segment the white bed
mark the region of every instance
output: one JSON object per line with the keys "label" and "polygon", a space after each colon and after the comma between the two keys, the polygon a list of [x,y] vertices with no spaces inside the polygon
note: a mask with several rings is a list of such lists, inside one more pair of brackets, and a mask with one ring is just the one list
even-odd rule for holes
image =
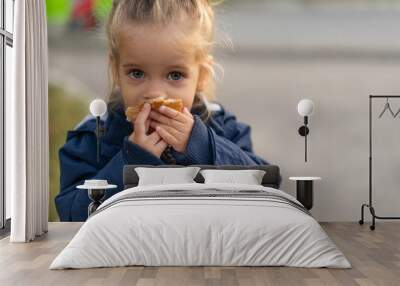
{"label": "white bed", "polygon": [[212,184],[189,183],[151,186],[138,186],[126,189],[105,201],[99,208],[84,224],[72,240],[50,265],[50,269],[103,267],[110,267],[134,265],[159,266],[275,266],[350,268],[350,263],[322,229],[318,223],[294,197],[277,189],[263,186],[239,184]]}

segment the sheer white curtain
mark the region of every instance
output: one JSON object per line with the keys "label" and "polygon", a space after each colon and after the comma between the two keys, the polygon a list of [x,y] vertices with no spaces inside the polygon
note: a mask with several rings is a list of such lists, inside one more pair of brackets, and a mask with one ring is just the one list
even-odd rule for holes
{"label": "sheer white curtain", "polygon": [[48,138],[48,65],[47,26],[45,8],[45,0],[20,0],[15,2],[14,35],[14,65],[11,95],[6,100],[6,187],[11,189],[11,231],[10,242],[25,242],[30,241],[46,232],[48,228],[48,195],[49,191],[48,174],[49,149]]}

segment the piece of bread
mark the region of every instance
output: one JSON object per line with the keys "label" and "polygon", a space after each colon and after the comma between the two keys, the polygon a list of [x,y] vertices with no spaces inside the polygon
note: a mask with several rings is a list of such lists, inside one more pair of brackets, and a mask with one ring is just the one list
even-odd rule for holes
{"label": "piece of bread", "polygon": [[[164,105],[180,112],[182,112],[183,108],[183,103],[182,99],[172,99],[156,98],[149,101],[152,110],[157,110],[161,107],[160,106]],[[142,109],[144,105],[144,103],[132,107],[128,107],[125,112],[128,121],[133,122],[135,119],[137,115]]]}

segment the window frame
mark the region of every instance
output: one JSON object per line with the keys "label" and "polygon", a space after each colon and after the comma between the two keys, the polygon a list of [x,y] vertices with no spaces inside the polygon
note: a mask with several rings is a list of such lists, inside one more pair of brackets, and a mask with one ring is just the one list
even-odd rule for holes
{"label": "window frame", "polygon": [[[1,6],[0,11],[1,15],[0,28],[0,64],[1,62],[0,71],[0,116],[1,120],[0,125],[0,237],[7,235],[10,231],[10,219],[6,219],[6,200],[5,177],[5,126],[6,128],[5,119],[5,104],[6,82],[5,75],[6,77],[6,46],[13,48],[13,33],[8,32],[6,26],[6,0],[1,0],[0,4]],[[15,9],[15,0],[7,0],[12,2],[12,7],[13,15],[11,15],[14,21]],[[15,30],[13,26],[12,31]]]}

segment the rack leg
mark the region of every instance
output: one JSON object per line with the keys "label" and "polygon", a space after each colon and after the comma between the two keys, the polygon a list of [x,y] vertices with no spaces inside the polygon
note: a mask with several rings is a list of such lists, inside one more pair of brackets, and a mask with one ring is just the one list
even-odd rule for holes
{"label": "rack leg", "polygon": [[369,206],[370,212],[372,216],[372,225],[370,226],[370,230],[375,230],[375,219],[376,217],[374,208],[371,206]]}
{"label": "rack leg", "polygon": [[368,208],[368,205],[364,204],[362,204],[361,209],[361,219],[359,220],[359,224],[362,225],[364,224],[364,207],[367,206]]}
{"label": "rack leg", "polygon": [[359,220],[359,224],[362,225],[364,224],[364,207],[365,207],[369,208],[372,218],[372,225],[370,226],[370,230],[375,230],[375,222],[376,218],[389,219],[384,217],[383,218],[381,217],[376,216],[375,211],[373,207],[367,204],[363,204],[361,208],[361,219]]}
{"label": "rack leg", "polygon": [[370,225],[370,229],[373,230],[375,230],[376,219],[389,220],[400,220],[400,216],[380,216],[376,214],[374,207],[368,204],[363,204],[361,208],[361,220],[360,218],[359,223],[361,226],[364,222],[364,207],[368,207],[370,210],[370,211],[372,218],[372,224]]}

